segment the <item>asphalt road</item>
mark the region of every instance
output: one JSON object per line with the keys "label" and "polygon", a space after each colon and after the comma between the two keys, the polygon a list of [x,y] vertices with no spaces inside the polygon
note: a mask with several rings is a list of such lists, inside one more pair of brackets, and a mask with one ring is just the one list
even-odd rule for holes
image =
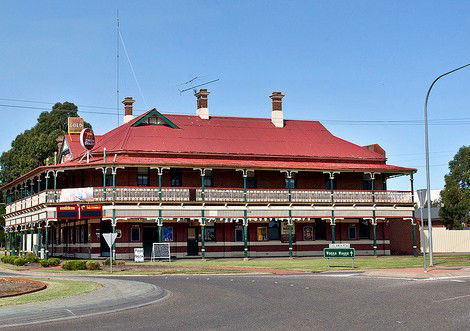
{"label": "asphalt road", "polygon": [[139,308],[119,312],[15,328],[15,330],[167,330],[207,330],[216,329],[239,330],[393,330],[423,330],[470,329],[470,278],[423,281],[382,278],[368,278],[356,275],[344,276],[330,276],[313,275],[309,276],[192,276],[126,277],[130,280],[149,282],[170,291],[172,295],[162,302]]}

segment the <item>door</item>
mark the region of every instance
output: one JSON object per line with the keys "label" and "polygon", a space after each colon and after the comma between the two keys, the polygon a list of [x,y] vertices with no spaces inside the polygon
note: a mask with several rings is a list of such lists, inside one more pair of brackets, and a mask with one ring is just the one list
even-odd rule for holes
{"label": "door", "polygon": [[101,256],[104,257],[109,257],[110,255],[110,249],[104,238],[103,234],[112,232],[111,222],[109,221],[101,221],[100,226],[100,238]]}
{"label": "door", "polygon": [[152,252],[153,244],[154,243],[158,242],[158,231],[157,226],[144,226],[143,229],[143,239],[144,257],[151,257]]}
{"label": "door", "polygon": [[187,255],[190,256],[197,256],[198,254],[198,248],[197,229],[199,228],[193,227],[188,227],[187,247]]}

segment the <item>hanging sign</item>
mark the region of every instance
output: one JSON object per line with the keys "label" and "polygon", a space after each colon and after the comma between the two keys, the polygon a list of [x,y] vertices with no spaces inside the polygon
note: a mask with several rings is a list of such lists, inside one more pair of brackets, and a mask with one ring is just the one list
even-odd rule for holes
{"label": "hanging sign", "polygon": [[90,128],[86,128],[82,130],[80,134],[80,142],[82,147],[88,151],[92,149],[95,145],[95,137],[93,132]]}
{"label": "hanging sign", "polygon": [[76,205],[70,205],[66,206],[58,206],[56,207],[57,219],[66,219],[70,220],[79,218],[79,213],[78,206]]}
{"label": "hanging sign", "polygon": [[80,208],[80,218],[82,219],[97,218],[101,218],[102,216],[102,205],[81,205]]}
{"label": "hanging sign", "polygon": [[83,118],[79,117],[69,117],[68,120],[68,133],[71,134],[80,134],[81,132],[84,128],[84,122]]}

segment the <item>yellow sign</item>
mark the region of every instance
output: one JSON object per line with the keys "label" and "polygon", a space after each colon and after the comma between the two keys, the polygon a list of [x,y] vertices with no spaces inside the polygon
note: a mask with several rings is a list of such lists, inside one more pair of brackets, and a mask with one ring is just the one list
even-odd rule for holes
{"label": "yellow sign", "polygon": [[69,117],[68,120],[68,133],[71,134],[80,134],[81,132],[84,128],[84,122],[83,118],[79,117]]}

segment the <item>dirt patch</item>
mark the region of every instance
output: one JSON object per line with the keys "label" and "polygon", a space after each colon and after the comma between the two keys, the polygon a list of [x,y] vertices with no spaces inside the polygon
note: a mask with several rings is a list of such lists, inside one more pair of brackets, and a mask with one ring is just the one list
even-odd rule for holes
{"label": "dirt patch", "polygon": [[8,277],[6,278],[0,278],[0,298],[21,295],[38,291],[45,289],[48,286],[44,283],[39,281],[22,278],[16,278]]}

